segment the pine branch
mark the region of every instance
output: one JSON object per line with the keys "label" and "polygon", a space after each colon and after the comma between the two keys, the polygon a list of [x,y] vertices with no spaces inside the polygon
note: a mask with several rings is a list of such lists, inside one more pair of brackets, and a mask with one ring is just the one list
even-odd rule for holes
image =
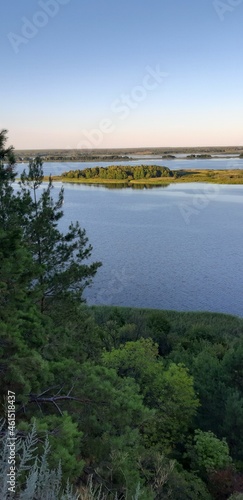
{"label": "pine branch", "polygon": [[44,395],[46,394],[56,387],[51,387],[47,389],[38,395],[30,393],[28,396],[29,400],[16,411],[18,412],[25,411],[27,405],[30,404],[35,403],[39,408],[42,412],[41,405],[44,404],[52,404],[56,409],[61,416],[63,416],[63,414],[59,404],[65,401],[74,401],[80,403],[84,405],[97,405],[95,404],[104,405],[108,404],[104,401],[97,403],[89,399],[76,397],[71,395],[75,385],[75,383],[70,389],[67,394],[62,395],[60,394],[63,388],[63,385],[56,394],[49,397]]}

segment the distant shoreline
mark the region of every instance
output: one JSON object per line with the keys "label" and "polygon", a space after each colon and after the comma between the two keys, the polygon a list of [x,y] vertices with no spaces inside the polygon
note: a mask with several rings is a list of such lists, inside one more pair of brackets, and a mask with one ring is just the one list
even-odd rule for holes
{"label": "distant shoreline", "polygon": [[164,159],[168,160],[179,159],[184,159],[186,154],[187,159],[211,158],[230,158],[234,155],[243,155],[243,145],[241,146],[226,146],[170,147],[155,147],[133,148],[111,148],[77,149],[73,148],[65,149],[52,149],[48,148],[38,149],[16,149],[15,154],[17,162],[27,162],[37,156],[40,156],[44,162],[62,162],[66,163],[73,162],[77,163],[88,162],[96,162],[133,161],[147,159],[147,160]]}
{"label": "distant shoreline", "polygon": [[[74,159],[48,159],[42,158],[43,163],[89,163],[112,162],[110,163],[119,162],[143,161],[151,161],[162,160],[174,162],[172,161],[177,160],[183,160],[187,161],[200,160],[233,159],[231,158],[238,159],[243,159],[243,156],[237,153],[233,153],[230,155],[222,155],[224,154],[218,156],[214,155],[206,157],[204,157],[201,155],[197,155],[193,158],[191,155],[185,156],[176,156],[172,157],[172,155],[160,156],[158,155],[144,158],[142,154],[140,158],[136,157],[136,158],[129,157],[129,158],[118,157],[113,159],[109,158],[89,158],[73,160]],[[35,158],[24,159],[26,160],[17,159],[16,163],[24,164],[28,164],[30,160]]]}

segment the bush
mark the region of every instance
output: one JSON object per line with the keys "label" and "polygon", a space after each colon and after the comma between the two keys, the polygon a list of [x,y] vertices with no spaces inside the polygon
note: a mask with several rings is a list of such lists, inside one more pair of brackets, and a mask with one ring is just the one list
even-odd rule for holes
{"label": "bush", "polygon": [[50,469],[48,462],[50,451],[49,441],[47,436],[40,456],[37,455],[37,449],[38,441],[35,424],[32,425],[31,431],[27,434],[25,438],[21,438],[16,432],[16,458],[15,491],[10,489],[11,485],[8,482],[8,475],[10,471],[8,462],[9,456],[9,439],[8,432],[4,432],[4,423],[2,421],[0,431],[1,435],[0,446],[1,444],[0,455],[0,483],[1,499],[4,500],[9,498],[21,500],[78,500],[79,496],[73,490],[68,481],[63,488],[62,481],[62,475],[61,462],[57,469]]}

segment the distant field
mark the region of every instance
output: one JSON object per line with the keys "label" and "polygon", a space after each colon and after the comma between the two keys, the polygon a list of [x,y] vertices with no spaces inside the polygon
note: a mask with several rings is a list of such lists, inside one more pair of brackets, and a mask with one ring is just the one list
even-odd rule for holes
{"label": "distant field", "polygon": [[[175,177],[157,179],[153,178],[149,179],[146,183],[151,184],[156,184],[156,185],[168,183],[177,183],[200,182],[206,182],[222,184],[243,184],[243,170],[201,170],[191,169],[189,170],[182,170],[172,171]],[[132,179],[131,184],[136,183],[143,183],[147,180],[146,179],[133,181]]]}
{"label": "distant field", "polygon": [[29,150],[16,150],[15,152],[17,161],[24,162],[28,161],[38,155],[46,162],[50,161],[65,162],[76,161],[80,162],[85,161],[110,161],[127,160],[134,155],[143,157],[144,156],[151,156],[152,159],[155,156],[168,156],[177,154],[200,155],[222,155],[243,154],[243,146],[234,146],[222,147],[216,146],[214,147],[188,147],[182,148],[178,147],[170,148],[166,147],[148,148],[108,149],[59,149],[53,149],[41,150],[37,149]]}

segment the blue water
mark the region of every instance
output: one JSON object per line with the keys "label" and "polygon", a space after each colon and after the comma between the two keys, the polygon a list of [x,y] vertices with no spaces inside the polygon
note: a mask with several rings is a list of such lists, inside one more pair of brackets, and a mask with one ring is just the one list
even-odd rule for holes
{"label": "blue water", "polygon": [[[98,166],[105,167],[112,164],[119,165],[141,165],[139,164],[149,165],[166,166],[173,170],[184,169],[236,169],[243,169],[243,159],[233,157],[231,158],[222,158],[190,160],[184,158],[171,160],[160,160],[156,159],[150,160],[141,159],[132,161],[122,162],[66,162],[49,162],[43,164],[44,175],[59,175],[64,172],[70,170],[90,168]],[[22,163],[17,165],[18,175],[28,166]]]}
{"label": "blue water", "polygon": [[[102,261],[103,265],[96,275],[93,286],[85,292],[89,304],[105,304],[178,310],[183,311],[196,310],[222,312],[243,316],[243,186],[214,185],[197,183],[171,185],[165,188],[134,190],[129,188],[112,190],[96,186],[65,184],[64,218],[61,227],[66,228],[69,222],[77,220],[86,229],[90,242],[93,246],[93,259]],[[57,184],[54,190],[56,194],[61,184]]]}

